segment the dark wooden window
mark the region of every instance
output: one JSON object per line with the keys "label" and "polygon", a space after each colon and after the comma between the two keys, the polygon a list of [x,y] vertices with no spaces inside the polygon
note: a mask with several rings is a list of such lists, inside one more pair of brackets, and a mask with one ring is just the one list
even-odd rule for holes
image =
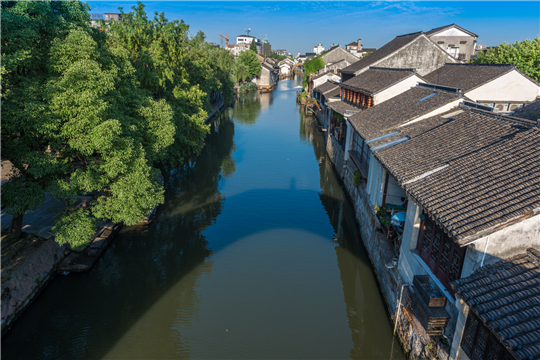
{"label": "dark wooden window", "polygon": [[347,127],[342,115],[333,111],[332,110],[331,117],[330,132],[335,138],[338,142],[343,152],[344,151],[346,136]]}
{"label": "dark wooden window", "polygon": [[482,322],[477,315],[470,311],[466,323],[461,343],[461,347],[471,360],[508,360],[514,358],[495,336]]}
{"label": "dark wooden window", "polygon": [[452,295],[454,292],[450,285],[450,282],[459,278],[461,274],[466,248],[462,248],[451,239],[431,220],[426,216],[422,222],[417,247],[421,257]]}
{"label": "dark wooden window", "polygon": [[363,177],[367,179],[369,168],[369,148],[365,141],[357,132],[353,132],[353,139],[352,148],[350,152],[351,159],[363,176]]}

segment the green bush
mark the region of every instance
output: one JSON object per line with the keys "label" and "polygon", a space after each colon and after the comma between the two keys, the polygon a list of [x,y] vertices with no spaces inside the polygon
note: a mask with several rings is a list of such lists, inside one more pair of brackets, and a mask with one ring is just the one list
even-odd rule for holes
{"label": "green bush", "polygon": [[320,56],[309,61],[304,64],[305,74],[309,75],[311,73],[316,73],[319,69],[324,68],[325,64],[323,59]]}
{"label": "green bush", "polygon": [[243,84],[242,84],[239,89],[240,94],[241,93],[244,93],[253,91],[257,90],[257,86],[255,83],[251,82]]}
{"label": "green bush", "polygon": [[325,66],[325,64],[322,58],[321,57],[317,57],[305,63],[304,64],[304,74],[303,89],[307,88],[310,73],[316,73],[317,71]]}
{"label": "green bush", "polygon": [[357,170],[356,169],[353,176],[354,184],[355,186],[359,186],[362,182],[362,177],[361,173]]}

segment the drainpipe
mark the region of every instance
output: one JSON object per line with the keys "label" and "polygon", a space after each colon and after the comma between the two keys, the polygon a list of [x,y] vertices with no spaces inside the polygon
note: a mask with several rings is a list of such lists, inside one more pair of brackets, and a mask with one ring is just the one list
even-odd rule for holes
{"label": "drainpipe", "polygon": [[483,254],[483,256],[481,261],[480,268],[481,266],[482,268],[484,263],[485,257],[487,250],[489,244],[490,236],[488,236],[485,247]]}
{"label": "drainpipe", "polygon": [[403,291],[403,288],[406,286],[412,286],[409,284],[403,284],[401,288],[401,292],[399,301],[398,306],[396,313],[395,325],[393,333],[395,336],[397,328],[397,324],[401,307]]}

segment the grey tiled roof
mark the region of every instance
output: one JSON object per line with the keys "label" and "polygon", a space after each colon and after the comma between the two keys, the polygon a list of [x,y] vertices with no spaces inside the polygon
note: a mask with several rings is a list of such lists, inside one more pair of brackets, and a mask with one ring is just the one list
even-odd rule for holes
{"label": "grey tiled roof", "polygon": [[[460,96],[455,94],[441,91],[437,91],[417,86],[380,104],[374,106],[354,115],[350,119],[353,126],[365,140],[369,140],[394,131],[393,129],[410,121],[418,117],[429,113],[447,104],[460,99]],[[435,93],[436,95],[422,101],[418,100]]]}
{"label": "grey tiled roof", "polygon": [[339,92],[339,83],[331,82],[332,81],[328,81],[324,83],[315,88],[314,87],[314,91],[324,94],[329,91],[333,90],[337,88]]}
{"label": "grey tiled roof", "polygon": [[324,94],[327,99],[333,98],[336,97],[339,99],[340,99],[340,90],[339,86],[334,89]]}
{"label": "grey tiled roof", "polygon": [[540,100],[536,100],[536,101],[530,104],[517,109],[513,112],[512,116],[530,120],[537,121],[540,117]]}
{"label": "grey tiled roof", "polygon": [[370,67],[370,69],[344,82],[341,86],[344,88],[360,91],[368,95],[373,95],[411,76],[415,75],[414,69],[399,69]]}
{"label": "grey tiled roof", "polygon": [[519,360],[540,359],[540,251],[530,247],[526,252],[481,268],[470,276],[454,281],[451,285],[457,293],[480,319],[496,336],[507,349]]}
{"label": "grey tiled roof", "polygon": [[422,36],[422,32],[400,36],[395,38],[368,56],[362,58],[358,61],[350,65],[342,70],[342,73],[353,73],[373,65],[384,58],[392,53],[397,50],[408,44],[420,36]]}
{"label": "grey tiled roof", "polygon": [[[409,130],[409,139],[401,143],[374,151],[374,155],[392,174],[405,190],[449,236],[462,245],[498,230],[503,227],[534,215],[540,205],[540,128],[527,121],[474,109],[462,107],[463,112],[433,122],[432,126],[425,127],[415,134]],[[425,125],[424,120],[409,125],[412,128]]]}
{"label": "grey tiled roof", "polygon": [[474,37],[478,37],[479,36],[459,26],[454,23],[455,24],[452,24],[436,28],[430,30],[425,33],[429,36],[434,35],[439,32],[454,27],[465,32]]}
{"label": "grey tiled roof", "polygon": [[510,64],[493,65],[475,64],[460,64],[448,63],[440,68],[424,76],[427,82],[434,84],[454,87],[459,88],[466,92],[483,85],[515,69],[514,65]]}
{"label": "grey tiled roof", "polygon": [[340,100],[328,103],[328,107],[342,115],[347,111],[352,111],[356,112],[361,110],[360,109],[354,106],[348,104]]}

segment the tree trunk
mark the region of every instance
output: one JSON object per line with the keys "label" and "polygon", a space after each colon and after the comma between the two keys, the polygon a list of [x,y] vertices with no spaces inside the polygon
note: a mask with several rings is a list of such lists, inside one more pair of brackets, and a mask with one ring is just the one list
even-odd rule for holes
{"label": "tree trunk", "polygon": [[24,214],[22,214],[18,216],[15,216],[12,218],[11,229],[10,231],[11,237],[16,237],[20,235],[22,231],[23,220]]}

